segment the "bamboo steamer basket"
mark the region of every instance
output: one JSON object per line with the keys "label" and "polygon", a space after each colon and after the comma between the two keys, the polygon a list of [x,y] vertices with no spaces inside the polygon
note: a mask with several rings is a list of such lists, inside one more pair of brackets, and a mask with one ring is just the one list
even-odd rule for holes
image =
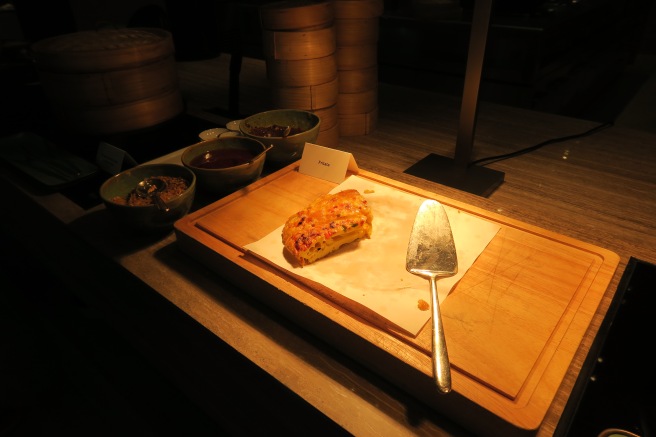
{"label": "bamboo steamer basket", "polygon": [[366,45],[340,46],[339,45],[335,53],[336,62],[338,70],[365,69],[377,65],[378,61],[378,48],[377,44],[370,44]]}
{"label": "bamboo steamer basket", "polygon": [[338,70],[339,93],[356,93],[365,91],[372,88],[372,86],[377,86],[378,82],[378,65],[365,68],[352,70]]}
{"label": "bamboo steamer basket", "polygon": [[171,34],[163,29],[130,28],[126,29],[106,29],[98,31],[83,31],[45,39],[32,45],[33,58],[46,96],[57,120],[63,129],[90,134],[106,134],[124,132],[146,128],[166,121],[180,114],[184,108],[179,86]]}
{"label": "bamboo steamer basket", "polygon": [[148,98],[176,88],[178,83],[177,73],[169,57],[140,67],[112,71],[94,72],[87,73],[81,72],[61,72],[42,70],[39,73],[40,80],[50,99],[60,105],[70,108],[75,106],[84,107],[90,106],[92,107],[127,103]]}
{"label": "bamboo steamer basket", "polygon": [[323,84],[298,87],[283,87],[275,86],[271,88],[272,101],[276,107],[283,108],[301,109],[311,111],[336,105],[338,93],[338,79],[336,75],[334,79]]}
{"label": "bamboo steamer basket", "polygon": [[299,60],[285,60],[265,59],[267,73],[267,77],[272,86],[288,87],[299,86],[306,86],[324,84],[333,80],[337,75],[337,62],[335,54],[318,58]]}
{"label": "bamboo steamer basket", "polygon": [[340,114],[338,124],[340,136],[348,136],[367,135],[374,131],[377,125],[378,119],[378,106],[370,111],[365,113],[349,114]]}
{"label": "bamboo steamer basket", "polygon": [[280,1],[261,6],[259,10],[262,29],[269,30],[291,30],[312,29],[321,28],[331,24],[334,19],[334,12],[333,1],[328,1],[318,2],[310,0],[291,0],[287,1]]}
{"label": "bamboo steamer basket", "polygon": [[379,39],[379,17],[371,18],[345,19],[336,19],[334,23],[336,38],[336,46],[372,45],[377,43]]}
{"label": "bamboo steamer basket", "polygon": [[82,110],[78,108],[67,108],[63,107],[58,110],[57,116],[69,129],[77,132],[89,134],[109,134],[134,131],[160,124],[173,118],[182,112],[183,106],[179,93],[174,90],[169,92],[135,102],[123,104],[107,106],[89,107]]}
{"label": "bamboo steamer basket", "polygon": [[355,93],[338,93],[338,111],[339,115],[368,113],[378,107],[378,86],[371,88],[371,89]]}
{"label": "bamboo steamer basket", "polygon": [[336,19],[372,18],[381,16],[384,11],[384,0],[335,0],[334,3],[335,10],[334,14]]}
{"label": "bamboo steamer basket", "polygon": [[334,126],[325,130],[320,130],[319,134],[316,141],[316,144],[327,147],[335,148],[339,146],[340,132],[340,128],[339,124],[335,124]]}
{"label": "bamboo steamer basket", "polygon": [[335,26],[330,26],[314,30],[292,31],[280,31],[262,30],[263,49],[264,57],[276,60],[297,60],[319,58],[334,54],[336,47],[336,43]]}
{"label": "bamboo steamer basket", "polygon": [[314,113],[318,115],[321,119],[321,125],[320,130],[327,130],[332,128],[338,124],[338,109],[336,104],[331,106],[324,108],[313,110]]}

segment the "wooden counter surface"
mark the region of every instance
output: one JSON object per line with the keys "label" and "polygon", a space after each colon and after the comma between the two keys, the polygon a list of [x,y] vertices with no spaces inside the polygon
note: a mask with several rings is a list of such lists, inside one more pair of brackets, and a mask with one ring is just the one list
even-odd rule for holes
{"label": "wooden counter surface", "polygon": [[[10,198],[47,224],[35,227],[25,224],[22,211],[7,213],[2,220],[22,235],[27,245],[51,242],[38,249],[82,295],[108,317],[113,318],[147,353],[159,358],[165,373],[218,420],[225,420],[228,413],[219,411],[231,403],[237,411],[247,408],[249,416],[280,417],[268,427],[290,430],[288,422],[298,420],[282,401],[258,398],[256,383],[240,397],[220,401],[216,393],[228,379],[240,377],[221,367],[220,343],[238,354],[290,392],[289,407],[303,405],[353,435],[469,435],[464,430],[275,313],[177,249],[173,233],[161,238],[127,238],[116,229],[102,205],[86,211],[59,193],[42,194],[25,187],[13,172],[4,172],[11,184]],[[431,152],[451,157],[455,142],[459,109],[457,99],[415,90],[379,84],[379,124],[371,135],[340,138],[340,149],[352,153],[361,168],[491,211],[614,251],[621,257],[619,266],[538,435],[553,435],[577,378],[630,257],[656,264],[656,136],[614,126],[581,139],[550,145],[528,154],[492,164],[488,167],[505,172],[505,182],[486,199],[406,174],[402,171]],[[584,132],[598,124],[594,122],[482,103],[479,113],[474,159],[510,152],[550,139]],[[227,105],[229,56],[222,56],[214,60],[179,63],[182,88],[189,112],[223,124],[225,118],[205,109]],[[250,113],[268,109],[264,63],[246,58],[242,70],[242,112]],[[150,289],[180,310],[203,335],[192,338],[184,336],[194,329],[176,331],[172,320],[150,314],[151,309],[139,293],[149,294]],[[105,262],[117,276],[116,280],[98,280],[92,266]],[[292,432],[323,433],[300,418]],[[93,270],[83,274],[79,268],[85,264]],[[141,284],[144,292],[131,289]]]}

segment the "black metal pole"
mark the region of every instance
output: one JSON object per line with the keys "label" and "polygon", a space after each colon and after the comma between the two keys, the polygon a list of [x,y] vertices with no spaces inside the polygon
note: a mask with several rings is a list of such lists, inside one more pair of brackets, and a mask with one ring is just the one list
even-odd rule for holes
{"label": "black metal pole", "polygon": [[458,131],[455,148],[454,159],[435,154],[430,154],[404,171],[409,174],[482,196],[488,196],[504,181],[504,173],[481,166],[471,165],[471,157],[473,149],[478,107],[479,93],[486,45],[492,9],[492,0],[475,0],[472,16],[469,47]]}
{"label": "black metal pole", "polygon": [[471,161],[476,123],[481,78],[492,7],[493,0],[475,0],[471,27],[469,49],[466,68],[463,94],[459,125],[458,135],[456,140],[455,159],[457,165],[468,166]]}

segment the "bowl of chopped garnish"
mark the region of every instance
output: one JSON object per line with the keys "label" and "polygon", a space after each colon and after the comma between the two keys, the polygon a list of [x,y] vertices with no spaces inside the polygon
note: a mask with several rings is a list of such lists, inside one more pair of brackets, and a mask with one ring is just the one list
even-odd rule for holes
{"label": "bowl of chopped garnish", "polygon": [[282,163],[287,163],[300,159],[306,142],[314,143],[319,135],[321,120],[318,115],[310,111],[294,109],[275,109],[258,113],[245,118],[240,122],[239,127],[242,134],[248,137],[256,139],[264,144],[273,146],[267,154],[267,160]]}
{"label": "bowl of chopped garnish", "polygon": [[192,171],[182,165],[161,163],[163,164],[144,164],[126,170],[107,179],[100,187],[99,194],[106,208],[114,218],[124,226],[142,231],[171,231],[175,222],[186,215],[192,207],[196,189],[196,176]]}

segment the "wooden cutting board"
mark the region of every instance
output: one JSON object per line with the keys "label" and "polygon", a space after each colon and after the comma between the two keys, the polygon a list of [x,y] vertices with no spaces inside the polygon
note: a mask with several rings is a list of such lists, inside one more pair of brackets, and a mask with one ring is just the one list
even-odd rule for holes
{"label": "wooden cutting board", "polygon": [[177,244],[184,250],[241,288],[439,411],[444,413],[480,435],[530,434],[540,426],[594,313],[619,263],[619,256],[611,251],[489,212],[370,172],[360,171],[358,175],[403,191],[430,198],[497,224],[502,228],[441,305],[452,373],[453,391],[447,395],[439,395],[432,381],[430,323],[414,338],[367,321],[320,287],[302,283],[246,252],[242,246],[260,239],[283,224],[288,217],[337,185],[299,173],[296,162],[258,181],[179,220],[175,225]]}

